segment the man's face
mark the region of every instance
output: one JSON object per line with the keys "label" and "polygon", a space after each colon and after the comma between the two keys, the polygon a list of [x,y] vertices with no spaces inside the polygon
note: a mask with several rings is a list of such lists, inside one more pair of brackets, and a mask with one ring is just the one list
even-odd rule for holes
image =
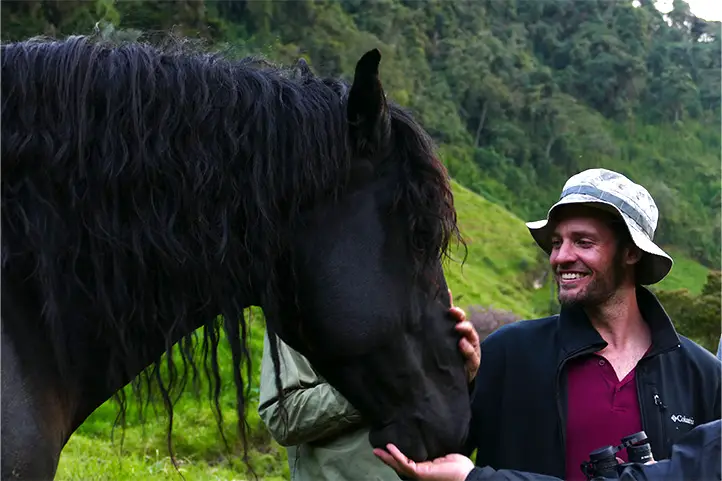
{"label": "man's face", "polygon": [[627,254],[617,249],[618,242],[607,218],[603,215],[583,206],[569,207],[557,221],[552,238],[552,250],[550,256],[550,261],[558,287],[558,300],[563,305],[577,304],[586,307],[598,306],[611,298],[625,281]]}

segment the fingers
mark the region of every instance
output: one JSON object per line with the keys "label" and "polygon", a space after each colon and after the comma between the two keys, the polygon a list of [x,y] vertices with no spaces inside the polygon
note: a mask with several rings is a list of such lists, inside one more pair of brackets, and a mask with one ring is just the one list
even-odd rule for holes
{"label": "fingers", "polygon": [[459,322],[455,327],[458,333],[462,334],[462,341],[466,341],[473,350],[475,350],[479,347],[480,343],[480,339],[478,334],[476,330],[472,324],[468,321]]}
{"label": "fingers", "polygon": [[451,307],[449,311],[453,319],[457,322],[462,322],[466,320],[466,316],[465,312],[462,308],[456,307]]}
{"label": "fingers", "polygon": [[[469,382],[474,379],[478,371],[480,364],[481,353],[480,348],[480,339],[478,333],[471,322],[466,320],[466,314],[464,310],[458,307],[454,307],[452,299],[452,306],[449,311],[456,324],[455,329],[463,337],[459,342],[459,348],[466,361],[466,369]],[[449,294],[451,297],[451,291],[449,288]]]}
{"label": "fingers", "polygon": [[469,360],[475,356],[476,356],[475,348],[469,341],[465,339],[461,339],[459,342],[459,347],[465,359]]}
{"label": "fingers", "polygon": [[463,320],[456,323],[455,329],[464,337],[468,339],[473,342],[475,336],[478,340],[478,334],[476,330],[471,322],[466,320]]}
{"label": "fingers", "polygon": [[414,465],[415,463],[407,458],[394,444],[387,444],[387,448],[389,452],[399,463],[407,465]]}
{"label": "fingers", "polygon": [[467,375],[467,381],[470,383],[477,375],[480,365],[480,353],[478,349],[474,349],[467,341],[462,339],[459,345],[462,352],[466,360],[465,364],[465,368]]}
{"label": "fingers", "polygon": [[478,334],[471,322],[464,320],[456,324],[455,328],[462,336],[458,346],[465,360],[468,381],[471,382],[475,377],[480,366],[481,351],[480,348],[480,339]]}
{"label": "fingers", "polygon": [[401,467],[395,459],[387,452],[379,448],[374,448],[372,452],[386,464],[393,469],[400,472]]}
{"label": "fingers", "polygon": [[374,454],[390,467],[399,473],[408,476],[414,476],[416,473],[416,463],[410,460],[398,450],[394,444],[386,444],[387,451],[377,448],[373,450]]}

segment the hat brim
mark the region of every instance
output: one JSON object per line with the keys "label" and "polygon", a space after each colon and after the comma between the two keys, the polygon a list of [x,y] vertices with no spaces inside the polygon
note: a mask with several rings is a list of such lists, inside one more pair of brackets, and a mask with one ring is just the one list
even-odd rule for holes
{"label": "hat brim", "polygon": [[634,243],[643,253],[637,268],[637,281],[643,285],[656,284],[666,277],[673,267],[673,259],[662,249],[646,236],[636,222],[622,212],[613,204],[591,197],[583,195],[575,195],[564,198],[551,207],[545,219],[525,223],[537,244],[549,255],[551,251],[552,228],[549,221],[553,211],[563,205],[574,204],[586,205],[613,212],[619,216],[624,222]]}

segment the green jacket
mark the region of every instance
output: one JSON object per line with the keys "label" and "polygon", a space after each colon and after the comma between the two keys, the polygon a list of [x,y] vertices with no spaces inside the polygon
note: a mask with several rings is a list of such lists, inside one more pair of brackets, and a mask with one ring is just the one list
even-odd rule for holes
{"label": "green jacket", "polygon": [[307,359],[278,339],[277,344],[281,366],[281,377],[282,387],[286,395],[284,402],[286,408],[288,425],[284,424],[280,412],[269,340],[265,335],[261,374],[259,408],[260,417],[276,441],[287,448],[288,458],[292,481],[353,481],[360,480],[383,481],[399,481],[398,475],[375,456],[368,439],[369,428],[364,426],[360,414],[344,397],[314,371]]}

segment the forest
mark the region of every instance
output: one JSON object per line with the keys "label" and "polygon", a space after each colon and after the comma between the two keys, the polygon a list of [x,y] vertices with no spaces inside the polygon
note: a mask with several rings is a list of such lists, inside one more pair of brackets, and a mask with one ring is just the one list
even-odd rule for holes
{"label": "forest", "polygon": [[383,56],[382,77],[390,99],[411,109],[433,136],[455,181],[526,219],[543,217],[569,175],[590,167],[601,166],[618,170],[645,185],[656,199],[661,213],[656,239],[662,245],[673,246],[710,269],[720,266],[720,80],[721,54],[720,23],[697,18],[684,0],[675,0],[668,15],[657,10],[653,0],[456,0],[292,1],[199,0],[157,1],[69,0],[61,1],[24,0],[2,2],[2,35],[4,42],[39,35],[98,34],[130,39],[151,39],[166,31],[197,39],[201,48],[225,52],[230,56],[260,55],[277,62],[293,62],[304,56],[317,74],[350,77],[356,60],[367,50],[379,47]]}

